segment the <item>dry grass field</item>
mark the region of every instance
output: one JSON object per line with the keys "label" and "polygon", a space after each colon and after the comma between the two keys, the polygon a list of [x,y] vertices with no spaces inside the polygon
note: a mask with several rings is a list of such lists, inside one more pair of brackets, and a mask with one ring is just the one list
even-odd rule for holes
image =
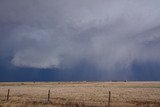
{"label": "dry grass field", "polygon": [[[12,82],[14,83],[1,82],[0,85],[0,107],[107,107],[108,105],[108,101],[109,91],[111,91],[111,107],[160,107],[160,82],[34,82],[36,83],[30,82]],[[7,92],[8,89],[10,89],[10,96],[8,101],[6,100]],[[48,95],[48,90],[50,90],[50,101],[47,101]]]}

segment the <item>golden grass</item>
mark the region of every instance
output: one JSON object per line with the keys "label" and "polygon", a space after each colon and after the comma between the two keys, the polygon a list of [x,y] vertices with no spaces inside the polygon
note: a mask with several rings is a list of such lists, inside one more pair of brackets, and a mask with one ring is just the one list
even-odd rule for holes
{"label": "golden grass", "polygon": [[[107,107],[108,101],[108,92],[111,91],[111,107],[160,107],[160,82],[35,82],[37,83],[30,82],[26,82],[22,83],[18,82],[12,82],[8,83],[2,82],[0,84],[0,107],[54,107]],[[10,89],[10,96],[9,101],[6,101],[6,98],[7,90]],[[49,103],[47,100],[48,89],[49,90],[51,91],[51,97]]]}

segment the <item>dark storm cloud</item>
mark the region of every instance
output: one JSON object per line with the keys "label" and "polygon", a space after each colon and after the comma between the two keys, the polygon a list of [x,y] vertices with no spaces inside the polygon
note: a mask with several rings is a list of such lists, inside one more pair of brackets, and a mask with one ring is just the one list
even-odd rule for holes
{"label": "dark storm cloud", "polygon": [[[12,51],[11,57],[12,55],[11,63],[16,66],[22,67],[45,68],[71,68],[76,66],[80,61],[85,60],[93,65],[97,70],[110,76],[114,76],[117,74],[124,73],[128,76],[132,75],[130,69],[134,61],[141,62],[141,63],[149,61],[160,61],[160,24],[160,1],[158,0],[150,1],[152,0],[118,0],[79,0],[41,0],[16,0],[12,1],[8,0],[0,0],[0,31],[1,41],[0,52],[8,52]],[[117,72],[117,70],[124,71],[122,72]]]}

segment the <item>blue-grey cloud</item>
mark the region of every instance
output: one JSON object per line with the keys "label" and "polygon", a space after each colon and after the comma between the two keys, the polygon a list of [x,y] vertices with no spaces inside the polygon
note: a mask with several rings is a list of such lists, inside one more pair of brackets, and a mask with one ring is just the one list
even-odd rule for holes
{"label": "blue-grey cloud", "polygon": [[[12,51],[12,57],[11,63],[16,66],[22,67],[45,68],[59,68],[66,69],[74,67],[83,59],[95,66],[99,72],[103,72],[109,76],[119,74],[118,70],[119,70],[129,76],[133,75],[130,70],[133,63],[135,61],[142,63],[152,61],[160,61],[160,19],[160,1],[158,0],[150,1],[152,0],[133,0],[135,1],[123,0],[118,1],[116,0],[80,0],[82,1],[74,0],[33,0],[35,1],[29,0],[25,1],[19,0],[9,1],[11,0],[0,0],[0,20],[1,36],[1,41],[0,51],[4,52],[8,52]],[[123,72],[124,68],[128,72]]]}

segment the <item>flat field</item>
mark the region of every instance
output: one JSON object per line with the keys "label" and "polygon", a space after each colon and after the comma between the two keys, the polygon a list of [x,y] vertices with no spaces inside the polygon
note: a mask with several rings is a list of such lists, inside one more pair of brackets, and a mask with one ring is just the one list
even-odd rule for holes
{"label": "flat field", "polygon": [[[111,96],[110,107],[160,107],[160,82],[34,82],[0,82],[0,107],[54,107],[107,107],[108,103],[109,91],[111,92]],[[8,102],[7,100],[7,93],[8,89],[10,89],[9,98]],[[50,89],[50,98],[48,102],[48,92]]]}

